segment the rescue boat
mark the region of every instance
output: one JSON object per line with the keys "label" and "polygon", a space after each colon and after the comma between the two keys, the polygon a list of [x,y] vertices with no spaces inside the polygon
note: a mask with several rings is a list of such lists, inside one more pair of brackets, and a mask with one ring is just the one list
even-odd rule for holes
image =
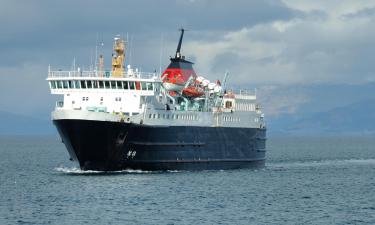
{"label": "rescue boat", "polygon": [[184,96],[194,98],[199,97],[203,95],[204,95],[204,90],[200,88],[192,86],[188,86],[188,87],[183,89],[182,92],[182,93]]}

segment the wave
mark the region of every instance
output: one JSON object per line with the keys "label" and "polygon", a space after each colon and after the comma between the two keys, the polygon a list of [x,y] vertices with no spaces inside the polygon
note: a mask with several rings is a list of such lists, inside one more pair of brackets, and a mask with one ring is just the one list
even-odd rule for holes
{"label": "wave", "polygon": [[304,167],[310,167],[339,166],[361,165],[375,165],[375,159],[333,159],[331,160],[327,160],[307,161],[287,162],[272,162],[266,163],[266,167],[271,168],[283,168]]}
{"label": "wave", "polygon": [[74,167],[58,167],[54,169],[56,170],[54,171],[60,172],[65,174],[80,175],[101,175],[128,174],[141,174],[160,173],[165,172],[170,173],[172,173],[181,172],[176,170],[160,171],[154,171],[136,170],[128,169],[124,170],[114,171],[105,171],[85,170],[81,170],[80,168]]}
{"label": "wave", "polygon": [[[265,170],[269,169],[273,170],[274,169],[278,170],[283,169],[303,168],[326,167],[337,167],[358,166],[362,166],[375,165],[375,158],[373,159],[337,159],[325,160],[303,161],[288,161],[280,162],[266,161],[266,165]],[[171,173],[175,173],[188,172],[190,171],[177,170],[159,171],[155,171],[135,170],[129,169],[117,171],[102,171],[86,170],[82,170],[77,167],[65,167],[61,166],[54,169],[56,171],[60,173],[72,175],[108,175],[131,174],[150,174]],[[220,171],[226,171],[224,170],[217,170]]]}

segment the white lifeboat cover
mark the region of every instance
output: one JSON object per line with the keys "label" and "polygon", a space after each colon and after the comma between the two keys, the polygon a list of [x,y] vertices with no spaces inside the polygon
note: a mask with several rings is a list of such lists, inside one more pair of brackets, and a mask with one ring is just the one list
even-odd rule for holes
{"label": "white lifeboat cover", "polygon": [[205,78],[201,76],[198,76],[196,79],[196,80],[198,83],[202,83],[202,82]]}
{"label": "white lifeboat cover", "polygon": [[216,84],[217,83],[209,83],[208,86],[209,89],[211,90],[215,88]]}
{"label": "white lifeboat cover", "polygon": [[202,84],[205,88],[205,86],[209,85],[210,81],[205,79],[205,80],[202,81]]}

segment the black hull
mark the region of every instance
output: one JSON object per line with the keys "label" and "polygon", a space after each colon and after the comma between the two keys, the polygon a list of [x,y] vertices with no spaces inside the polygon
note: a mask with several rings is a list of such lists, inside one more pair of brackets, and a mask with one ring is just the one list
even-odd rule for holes
{"label": "black hull", "polygon": [[129,169],[152,170],[197,170],[230,169],[263,167],[265,162],[265,152],[266,130],[258,128],[244,128],[177,126],[164,127],[160,126],[152,126],[115,122],[65,119],[53,121],[68,150],[72,160],[77,161],[83,170],[90,170],[109,171]]}

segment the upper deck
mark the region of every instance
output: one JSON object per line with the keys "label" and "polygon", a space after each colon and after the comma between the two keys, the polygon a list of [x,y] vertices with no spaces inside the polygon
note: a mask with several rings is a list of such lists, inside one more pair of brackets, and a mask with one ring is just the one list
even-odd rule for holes
{"label": "upper deck", "polygon": [[49,68],[47,80],[49,84],[52,94],[61,94],[75,92],[110,91],[121,92],[135,91],[139,90],[145,95],[153,95],[155,83],[160,82],[160,77],[155,71],[154,73],[142,72],[129,68],[121,74],[117,73],[115,76],[112,71],[101,71],[97,70],[83,71],[78,70],[64,71],[60,70],[54,71]]}
{"label": "upper deck", "polygon": [[103,71],[97,70],[82,71],[78,70],[73,70],[67,71],[59,70],[53,71],[49,67],[47,80],[55,80],[84,79],[107,80],[157,80],[160,76],[156,72],[152,73],[146,72],[141,72],[137,70],[134,70],[130,68],[119,75],[114,76],[113,71],[107,70]]}

